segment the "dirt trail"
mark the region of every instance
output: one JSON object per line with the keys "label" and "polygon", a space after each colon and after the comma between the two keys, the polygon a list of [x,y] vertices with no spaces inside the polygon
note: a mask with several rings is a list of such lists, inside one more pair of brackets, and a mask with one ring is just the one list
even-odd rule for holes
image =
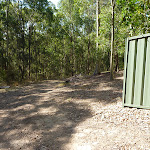
{"label": "dirt trail", "polygon": [[113,82],[109,82],[109,74],[106,73],[99,76],[88,78],[81,78],[68,84],[64,84],[64,82],[59,80],[54,80],[44,81],[38,84],[34,84],[5,92],[0,93],[0,150],[17,150],[21,149],[26,150],[102,150],[100,149],[107,150],[119,150],[137,149],[146,150],[150,149],[150,110],[145,110],[133,108],[122,108],[122,104],[121,100],[122,94],[122,73],[121,71]]}

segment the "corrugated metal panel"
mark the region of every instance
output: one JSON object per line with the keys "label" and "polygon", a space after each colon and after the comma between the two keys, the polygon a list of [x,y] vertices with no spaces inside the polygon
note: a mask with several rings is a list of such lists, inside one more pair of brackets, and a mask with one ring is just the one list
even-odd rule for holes
{"label": "corrugated metal panel", "polygon": [[140,36],[128,38],[126,42],[125,57],[124,70],[124,74],[123,93],[123,106],[136,107],[141,108],[145,108],[150,109],[150,34],[146,34]]}
{"label": "corrugated metal panel", "polygon": [[143,105],[146,106],[150,106],[150,37],[148,38],[147,47],[146,58],[145,73],[145,77],[144,88]]}
{"label": "corrugated metal panel", "polygon": [[142,105],[143,91],[144,86],[143,88],[144,71],[145,69],[144,70],[145,58],[144,60],[145,54],[145,39],[143,38],[144,39],[139,39],[137,43],[137,50],[136,65],[135,81],[134,92],[134,104],[136,105],[140,105],[138,106]]}
{"label": "corrugated metal panel", "polygon": [[127,77],[128,77],[126,81],[126,104],[132,104],[133,102],[133,98],[134,86],[134,82],[135,68],[134,70],[135,66],[136,50],[136,40],[134,40],[130,42],[129,49],[130,50],[128,54],[128,60],[127,73]]}
{"label": "corrugated metal panel", "polygon": [[127,67],[127,63],[128,49],[128,45],[129,43],[128,38],[127,38],[125,46],[124,60],[124,74],[123,87],[123,104],[125,102],[125,98],[126,88],[126,79]]}

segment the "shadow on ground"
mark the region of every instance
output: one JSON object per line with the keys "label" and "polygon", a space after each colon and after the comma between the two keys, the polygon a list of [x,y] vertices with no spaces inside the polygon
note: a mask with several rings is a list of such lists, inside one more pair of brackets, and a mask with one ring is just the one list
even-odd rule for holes
{"label": "shadow on ground", "polygon": [[[64,94],[65,99],[69,99],[72,98],[77,100],[80,99],[84,100],[89,99],[93,102],[93,101],[97,102],[101,102],[105,104],[112,103],[118,100],[117,98],[123,97],[122,96],[122,86],[123,88],[122,81],[122,77],[123,73],[121,72],[115,75],[116,76],[114,80],[112,81],[110,81],[110,74],[108,73],[103,73],[100,75],[91,77],[91,78],[83,80],[80,83],[80,79],[78,82],[77,80],[77,84],[73,83],[67,86],[72,89],[74,90],[66,92],[62,92],[63,96]],[[81,84],[78,84],[79,83]]]}
{"label": "shadow on ground", "polygon": [[[0,108],[1,112],[0,131],[0,150],[7,149],[15,150],[20,149],[34,149],[38,150],[51,149],[51,150],[64,149],[65,144],[69,142],[71,136],[74,132],[74,129],[78,124],[91,116],[90,110],[86,109],[82,109],[81,107],[76,104],[72,102],[56,104],[58,103],[53,99],[44,99],[39,93],[39,96],[33,95],[25,92],[20,90],[20,91],[11,92],[1,94],[1,103]],[[38,90],[38,93],[42,92]]]}
{"label": "shadow on ground", "polygon": [[[24,87],[18,90],[14,91],[9,91],[5,93],[0,93],[0,131],[0,149],[3,150],[11,149],[12,150],[24,149],[28,150],[48,150],[46,149],[55,150],[65,150],[65,147],[70,141],[73,133],[75,133],[75,129],[79,124],[92,116],[92,114],[86,103],[77,103],[74,100],[70,101],[66,101],[66,99],[77,99],[84,100],[88,99],[92,100],[96,102],[102,102],[106,104],[114,101],[117,97],[121,97],[121,92],[119,91],[122,85],[122,83],[119,79],[112,82],[108,81],[108,74],[105,75],[97,76],[90,79],[84,79],[88,82],[88,86],[80,85],[72,85],[68,86],[66,91],[57,90],[56,85],[60,83],[59,81],[47,81],[40,84],[34,84],[31,86]],[[104,85],[112,89],[102,89],[99,91],[94,90],[101,82],[105,83]]]}

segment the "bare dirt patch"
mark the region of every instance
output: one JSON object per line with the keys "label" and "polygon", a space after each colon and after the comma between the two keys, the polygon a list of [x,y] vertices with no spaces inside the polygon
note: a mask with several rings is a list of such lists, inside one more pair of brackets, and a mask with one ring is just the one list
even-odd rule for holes
{"label": "bare dirt patch", "polygon": [[81,78],[67,84],[60,80],[54,80],[44,81],[37,84],[33,84],[16,89],[0,92],[0,150],[17,150],[21,149],[26,150],[98,150],[105,149],[103,150],[134,149],[150,149],[150,111],[148,110],[132,108],[123,108],[121,99],[122,95],[122,81],[123,83],[122,71],[116,77],[114,81],[110,82],[108,73],[102,74],[98,76],[87,78]]}

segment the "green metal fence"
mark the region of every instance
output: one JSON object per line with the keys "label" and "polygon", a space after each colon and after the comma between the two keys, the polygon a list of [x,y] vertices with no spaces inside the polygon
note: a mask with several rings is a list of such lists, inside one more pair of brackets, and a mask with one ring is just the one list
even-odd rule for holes
{"label": "green metal fence", "polygon": [[127,38],[126,43],[125,56],[124,61],[125,59],[124,66],[124,74],[123,93],[123,106],[135,107],[139,108],[143,108],[150,109],[150,34],[146,34],[144,35],[133,37]]}

